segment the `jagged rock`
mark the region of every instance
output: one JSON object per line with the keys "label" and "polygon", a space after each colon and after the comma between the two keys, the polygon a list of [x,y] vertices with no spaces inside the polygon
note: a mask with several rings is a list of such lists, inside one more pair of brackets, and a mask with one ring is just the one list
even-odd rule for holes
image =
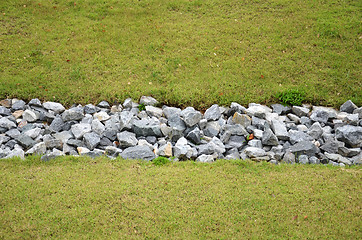
{"label": "jagged rock", "polygon": [[100,136],[94,132],[88,132],[90,133],[85,133],[83,137],[84,139],[85,145],[86,145],[88,149],[93,150],[100,142]]}
{"label": "jagged rock", "polygon": [[201,138],[200,133],[201,133],[199,128],[196,127],[196,128],[191,131],[187,134],[186,138],[195,144],[200,144],[201,140]]}
{"label": "jagged rock", "polygon": [[232,102],[228,111],[227,114],[228,117],[232,116],[236,113],[234,112],[242,113],[246,113],[246,108],[235,102]]}
{"label": "jagged rock", "polygon": [[313,111],[310,117],[313,121],[323,123],[327,123],[329,116],[329,114],[327,112],[323,111],[315,111],[314,113]]}
{"label": "jagged rock", "polygon": [[13,103],[11,107],[13,111],[22,110],[26,109],[25,108],[26,103],[22,100],[20,100],[16,101],[15,103]]}
{"label": "jagged rock", "polygon": [[320,161],[317,157],[313,156],[309,158],[309,160],[310,164],[320,164]]}
{"label": "jagged rock", "polygon": [[122,150],[116,147],[112,146],[107,146],[105,150],[105,154],[109,156],[116,157],[118,157],[122,152]]}
{"label": "jagged rock", "polygon": [[9,130],[16,127],[16,124],[12,121],[11,121],[7,118],[6,117],[2,117],[1,119],[0,117],[0,128],[3,128]]}
{"label": "jagged rock", "polygon": [[35,129],[31,129],[29,130],[24,132],[24,134],[32,138],[33,139],[37,138],[42,131],[42,129],[38,128],[33,128]]}
{"label": "jagged rock", "polygon": [[87,124],[81,123],[79,124],[75,124],[71,126],[71,131],[76,139],[81,139],[85,133],[91,132],[91,124]]}
{"label": "jagged rock", "polygon": [[359,118],[358,114],[347,114],[347,116],[343,119],[347,124],[357,126],[358,124]]}
{"label": "jagged rock", "polygon": [[109,109],[110,107],[109,103],[106,101],[102,101],[97,105],[100,109],[101,108]]}
{"label": "jagged rock", "polygon": [[307,133],[309,134],[307,135],[309,135],[316,140],[318,139],[322,136],[323,132],[323,130],[320,124],[318,123],[320,122],[315,122],[309,129]]}
{"label": "jagged rock", "polygon": [[30,154],[37,155],[41,155],[46,153],[46,146],[44,142],[41,142],[36,144],[26,152],[25,151],[25,155],[32,155]]}
{"label": "jagged rock", "polygon": [[294,154],[290,152],[286,152],[288,153],[285,153],[283,158],[282,161],[283,163],[294,164],[295,162],[295,154]]}
{"label": "jagged rock", "polygon": [[184,122],[179,115],[175,114],[176,115],[170,116],[168,118],[168,122],[169,126],[173,128],[183,132],[186,128],[186,126]]}
{"label": "jagged rock", "polygon": [[135,147],[130,147],[124,150],[120,155],[123,159],[136,159],[151,160],[155,158],[155,154],[146,146],[133,146]]}
{"label": "jagged rock", "polygon": [[344,143],[339,141],[333,140],[328,140],[325,144],[320,147],[320,149],[321,149],[326,152],[331,153],[338,153],[338,149],[341,147],[344,147]]}
{"label": "jagged rock", "polygon": [[83,112],[78,109],[68,109],[70,110],[65,110],[62,114],[62,119],[64,122],[71,121],[77,121],[81,120],[84,116]]}
{"label": "jagged rock", "polygon": [[36,143],[32,138],[24,134],[22,134],[15,138],[15,139],[20,145],[21,146],[26,149],[28,149],[34,146]]}
{"label": "jagged rock", "polygon": [[271,113],[272,111],[269,107],[258,104],[252,103],[250,103],[248,109],[247,107],[246,112],[249,116],[253,116],[264,119],[266,115],[266,113]]}
{"label": "jagged rock", "polygon": [[276,137],[281,140],[289,140],[289,135],[287,131],[287,129],[283,123],[284,122],[282,122],[278,120],[275,119],[271,120],[271,127],[274,132]]}
{"label": "jagged rock", "polygon": [[28,104],[29,106],[42,107],[41,101],[37,98],[30,100]]}
{"label": "jagged rock", "polygon": [[301,131],[291,130],[289,130],[288,134],[289,132],[290,140],[289,138],[290,143],[294,145],[295,144],[302,141],[311,141],[314,139],[311,136]]}
{"label": "jagged rock", "polygon": [[328,159],[332,161],[341,163],[349,165],[353,164],[352,163],[352,162],[346,158],[341,156],[342,155],[336,154],[325,153],[325,155]]}
{"label": "jagged rock", "polygon": [[15,128],[11,129],[4,133],[11,138],[13,138],[13,139],[17,137],[21,134],[19,130]]}
{"label": "jagged rock", "polygon": [[154,106],[158,104],[158,101],[152,97],[148,96],[142,96],[140,99],[140,104],[142,104],[146,106]]}
{"label": "jagged rock", "polygon": [[85,147],[77,147],[77,151],[79,155],[85,155],[91,151],[87,148]]}
{"label": "jagged rock", "polygon": [[18,157],[22,159],[24,159],[25,155],[24,157],[24,152],[23,150],[18,148],[14,148],[5,158],[9,158]]}
{"label": "jagged rock", "polygon": [[125,131],[122,132],[117,134],[117,138],[121,147],[129,147],[137,145],[138,141],[135,134],[131,132]]}
{"label": "jagged rock", "polygon": [[287,116],[288,118],[296,124],[298,124],[300,122],[300,118],[297,116],[291,113],[290,112]]}
{"label": "jagged rock", "polygon": [[92,104],[88,104],[86,105],[85,105],[84,109],[84,113],[87,114],[91,114],[91,115],[97,112],[96,106],[95,106]]}
{"label": "jagged rock", "polygon": [[133,130],[136,134],[138,136],[152,136],[161,137],[162,135],[159,123],[151,119],[142,119],[140,120],[134,121],[133,126]]}
{"label": "jagged rock", "polygon": [[167,143],[163,145],[160,148],[159,146],[158,152],[157,150],[159,156],[172,157],[173,153],[172,155],[172,146],[171,142],[167,142]]}
{"label": "jagged rock", "polygon": [[182,110],[180,115],[181,117],[188,127],[191,127],[198,123],[201,119],[202,118],[202,114],[198,111],[197,111],[192,107],[188,107],[183,110]]}
{"label": "jagged rock", "polygon": [[152,106],[147,106],[145,107],[146,109],[146,113],[151,117],[161,118],[163,114],[163,110],[160,108]]}
{"label": "jagged rock", "polygon": [[43,161],[48,161],[55,158],[60,156],[64,156],[64,153],[62,151],[55,149],[54,148],[52,152],[42,156],[41,159]]}
{"label": "jagged rock", "polygon": [[58,132],[62,130],[64,126],[64,122],[59,114],[58,116],[56,116],[52,122],[49,127],[49,130],[53,132]]}
{"label": "jagged rock", "polygon": [[214,162],[214,157],[211,155],[207,155],[204,154],[200,155],[200,156],[196,158],[196,162],[205,162],[209,163]]}
{"label": "jagged rock", "polygon": [[278,145],[278,140],[276,136],[275,136],[271,130],[272,129],[267,128],[263,133],[262,140],[262,144],[265,145],[274,146]]}
{"label": "jagged rock", "polygon": [[18,118],[22,117],[22,115],[24,111],[22,110],[18,110],[12,113],[12,115],[13,117],[14,115],[15,119],[20,119]]}
{"label": "jagged rock", "polygon": [[340,110],[342,112],[353,113],[354,110],[358,108],[351,100],[346,101],[344,104],[341,105]]}
{"label": "jagged rock", "polygon": [[102,122],[102,121],[106,121],[106,120],[110,119],[110,117],[106,112],[102,111],[100,112],[98,112],[93,115],[93,117],[98,119],[98,120]]}
{"label": "jagged rock", "polygon": [[234,114],[232,119],[233,123],[242,125],[242,126],[246,128],[247,127],[251,125],[252,121],[252,120],[249,116],[245,114],[241,114],[237,112],[234,113],[236,114]]}
{"label": "jagged rock", "polygon": [[204,136],[212,137],[217,136],[219,133],[221,128],[218,122],[216,121],[212,121],[207,123],[205,129],[204,128],[203,133],[206,135]]}
{"label": "jagged rock", "polygon": [[248,146],[262,149],[263,145],[262,147],[262,143],[261,140],[254,139],[249,141],[248,142]]}
{"label": "jagged rock", "polygon": [[54,112],[60,114],[58,113],[62,113],[65,109],[62,104],[54,102],[45,102],[44,104],[43,102],[43,107],[48,110],[50,110]]}
{"label": "jagged rock", "polygon": [[337,153],[345,157],[352,157],[356,156],[361,153],[361,148],[347,148],[343,146],[339,146],[338,151],[334,152],[330,151],[327,152],[332,153]]}
{"label": "jagged rock", "polygon": [[49,149],[53,149],[55,148],[61,150],[63,147],[63,142],[60,140],[56,139],[52,137],[44,137],[43,141],[45,144],[48,150]]}
{"label": "jagged rock", "polygon": [[294,145],[290,148],[290,152],[291,152],[298,155],[298,156],[302,155],[313,156],[318,152],[318,148],[311,142],[307,141],[301,141]]}
{"label": "jagged rock", "polygon": [[[1,145],[9,141],[11,139],[8,137],[0,134],[0,145]],[[17,134],[17,137],[20,133],[18,130],[19,134]]]}
{"label": "jagged rock", "polygon": [[230,132],[231,135],[239,135],[248,136],[249,134],[244,127],[239,124],[229,125],[230,124],[225,124],[222,128],[223,131],[227,131]]}
{"label": "jagged rock", "polygon": [[309,163],[309,159],[307,155],[300,155],[298,158],[298,162],[301,164],[308,164]]}
{"label": "jagged rock", "polygon": [[324,112],[328,113],[328,119],[333,119],[337,117],[338,113],[335,109],[327,107],[317,106],[313,106],[313,110],[312,113],[317,112]]}
{"label": "jagged rock", "polygon": [[214,121],[218,120],[221,116],[221,113],[218,105],[216,104],[213,105],[205,111],[204,116],[205,119],[209,121]]}
{"label": "jagged rock", "polygon": [[106,128],[98,119],[94,119],[91,124],[91,129],[100,136],[102,136],[106,129]]}
{"label": "jagged rock", "polygon": [[11,114],[11,113],[10,109],[6,108],[7,107],[0,106],[0,116],[10,116]]}
{"label": "jagged rock", "polygon": [[292,112],[299,117],[306,116],[307,116],[310,110],[308,108],[297,106],[293,106],[292,108]]}
{"label": "jagged rock", "polygon": [[275,104],[271,105],[272,108],[274,113],[276,113],[280,115],[285,115],[291,112],[291,107],[289,106],[284,106],[280,104]]}
{"label": "jagged rock", "polygon": [[263,157],[267,155],[265,151],[262,149],[254,147],[248,147],[244,149],[244,151],[249,158],[252,158]]}
{"label": "jagged rock", "polygon": [[226,148],[228,149],[235,148],[239,149],[246,144],[246,140],[245,137],[237,135],[231,135],[229,139],[225,145],[225,149]]}
{"label": "jagged rock", "polygon": [[344,142],[349,146],[353,148],[358,147],[362,147],[362,127],[357,126],[345,125],[347,126],[340,127],[336,129],[336,139]]}
{"label": "jagged rock", "polygon": [[39,118],[39,117],[34,111],[30,110],[28,110],[28,109],[24,111],[22,115],[23,119],[24,120],[31,123],[34,122],[36,122]]}
{"label": "jagged rock", "polygon": [[163,109],[163,113],[164,115],[167,119],[176,115],[179,116],[180,116],[181,112],[181,109],[180,108],[170,107],[164,107]]}

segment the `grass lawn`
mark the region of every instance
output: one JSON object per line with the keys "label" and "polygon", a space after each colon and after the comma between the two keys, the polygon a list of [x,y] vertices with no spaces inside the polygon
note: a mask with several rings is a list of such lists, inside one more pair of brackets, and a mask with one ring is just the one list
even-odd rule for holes
{"label": "grass lawn", "polygon": [[43,100],[59,101],[64,104],[97,102],[104,100],[121,102],[129,96],[136,100],[143,95],[152,95],[164,104],[184,106],[191,105],[200,109],[215,103],[227,106],[232,100],[245,105],[250,102],[269,103],[276,101],[275,96],[278,92],[290,89],[306,90],[306,102],[337,107],[349,99],[362,106],[361,55],[362,27],[362,1],[354,0],[337,1],[293,0],[217,0],[117,0],[51,1],[47,0],[29,1],[1,0],[0,8],[0,98],[15,97],[27,100],[37,97]]}
{"label": "grass lawn", "polygon": [[150,162],[142,161],[110,160],[103,158],[94,159],[69,157],[43,162],[37,157],[31,157],[24,161],[17,159],[0,160],[0,239],[47,239],[51,238],[74,239],[252,239],[362,239],[361,220],[361,167],[356,166],[343,168],[319,165],[275,165],[243,161],[218,161],[212,164],[206,164],[191,162],[180,162],[157,166]]}

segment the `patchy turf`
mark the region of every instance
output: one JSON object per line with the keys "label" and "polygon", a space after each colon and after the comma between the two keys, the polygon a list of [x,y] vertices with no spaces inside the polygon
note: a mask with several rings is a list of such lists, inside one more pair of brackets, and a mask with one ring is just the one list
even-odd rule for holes
{"label": "patchy turf", "polygon": [[109,160],[104,158],[92,159],[87,158],[65,157],[42,163],[38,157],[28,157],[25,161],[14,159],[0,160],[0,239],[47,239],[51,238],[76,239],[195,239],[361,239],[361,167],[354,166],[344,168],[320,165],[275,165],[243,161],[218,161],[212,164],[189,162],[170,163],[161,166],[143,161]]}
{"label": "patchy turf", "polygon": [[269,103],[276,101],[275,94],[285,90],[296,89],[306,91],[306,102],[337,107],[349,98],[358,105],[362,105],[361,67],[361,43],[362,39],[361,16],[362,1],[270,0],[266,1],[230,0],[213,1],[209,0],[156,0],[150,1],[126,0],[50,1],[46,0],[32,1],[1,0],[0,5],[0,98],[15,97],[27,100],[33,98],[58,101],[64,104],[97,102],[101,100],[122,101],[129,96],[136,100],[142,95],[152,95],[163,103],[173,105],[191,105],[200,109],[215,103],[226,105],[233,101],[245,104],[250,102]]}

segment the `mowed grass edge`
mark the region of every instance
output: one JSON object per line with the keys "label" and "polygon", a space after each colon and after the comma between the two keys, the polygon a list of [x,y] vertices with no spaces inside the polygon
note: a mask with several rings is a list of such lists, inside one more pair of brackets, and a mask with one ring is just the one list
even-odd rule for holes
{"label": "mowed grass edge", "polygon": [[9,239],[40,239],[49,238],[102,239],[106,238],[129,239],[303,239],[360,239],[362,235],[361,228],[361,167],[357,166],[343,168],[323,165],[276,165],[243,161],[229,161],[221,160],[211,164],[196,163],[191,161],[170,163],[158,167],[151,162],[101,158],[93,159],[81,157],[63,157],[46,162],[42,162],[39,157],[29,157],[25,160],[16,159],[0,160],[0,238]]}

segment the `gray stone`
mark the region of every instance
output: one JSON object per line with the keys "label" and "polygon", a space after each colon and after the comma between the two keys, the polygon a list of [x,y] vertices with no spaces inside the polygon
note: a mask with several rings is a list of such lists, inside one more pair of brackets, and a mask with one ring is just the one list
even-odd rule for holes
{"label": "gray stone", "polygon": [[227,131],[230,132],[231,135],[239,135],[248,136],[249,134],[244,127],[239,124],[229,125],[230,124],[225,124],[222,128],[223,131]]}
{"label": "gray stone", "polygon": [[100,112],[98,112],[93,115],[93,117],[97,119],[102,122],[102,121],[106,121],[106,120],[110,119],[110,117],[106,112],[102,111]]}
{"label": "gray stone", "polygon": [[85,133],[83,137],[84,139],[85,145],[86,145],[88,149],[93,150],[100,142],[100,136],[94,132],[88,132],[90,133]]}
{"label": "gray stone", "polygon": [[344,119],[344,120],[347,124],[357,126],[358,124],[359,118],[358,114],[348,114]]}
{"label": "gray stone", "polygon": [[242,125],[242,126],[246,128],[247,127],[251,125],[252,121],[252,120],[249,116],[245,114],[241,114],[237,112],[234,113],[236,114],[234,114],[232,119],[233,123]]}
{"label": "gray stone", "polygon": [[122,152],[122,150],[116,147],[112,146],[107,146],[105,149],[105,154],[109,156],[116,157],[118,157]]}
{"label": "gray stone", "polygon": [[351,100],[346,101],[344,104],[341,105],[340,110],[342,112],[353,113],[354,110],[358,108]]}
{"label": "gray stone", "polygon": [[75,124],[71,126],[71,131],[76,139],[81,139],[85,133],[91,132],[91,124],[87,124],[82,123],[78,124]]}
{"label": "gray stone", "polygon": [[345,157],[352,157],[356,156],[361,153],[361,148],[347,148],[343,146],[341,146],[339,147],[337,152],[329,152],[332,153],[337,153]]}
{"label": "gray stone", "polygon": [[280,104],[275,104],[271,105],[272,108],[274,113],[276,113],[280,115],[285,115],[291,112],[291,107],[289,106],[284,106]]}
{"label": "gray stone", "polygon": [[267,155],[265,151],[262,149],[254,147],[248,147],[244,149],[244,151],[249,158],[263,157]]}
{"label": "gray stone", "polygon": [[163,113],[164,115],[167,119],[176,115],[179,116],[181,114],[181,110],[180,108],[170,107],[164,107],[163,109]]}
{"label": "gray stone", "polygon": [[353,148],[358,147],[362,147],[362,127],[357,126],[345,125],[347,126],[340,127],[336,129],[336,139],[344,142],[349,146]]}
{"label": "gray stone", "polygon": [[200,131],[200,129],[196,127],[196,128],[191,131],[187,134],[186,138],[195,144],[200,144],[201,140]]}
{"label": "gray stone", "polygon": [[15,139],[20,145],[21,146],[26,149],[28,149],[34,146],[36,143],[32,138],[24,134],[22,134],[15,138]]}
{"label": "gray stone", "polygon": [[307,133],[309,134],[307,135],[309,135],[316,140],[318,139],[322,136],[323,132],[323,130],[320,124],[318,123],[320,122],[315,122],[309,129]]}
{"label": "gray stone", "polygon": [[1,117],[3,118],[0,118],[0,128],[3,128],[9,130],[16,127],[16,124],[12,121],[5,117]]}
{"label": "gray stone", "polygon": [[28,122],[34,122],[38,120],[39,118],[39,114],[36,114],[34,111],[30,110],[28,110],[28,109],[24,111],[22,117],[24,118],[22,119]]}
{"label": "gray stone", "polygon": [[152,136],[161,137],[162,135],[159,123],[151,119],[143,119],[135,121],[134,121],[133,125],[133,129],[134,133],[136,133],[137,136]]}
{"label": "gray stone", "polygon": [[110,107],[109,103],[106,101],[102,101],[97,105],[100,109],[101,108],[109,109]]}
{"label": "gray stone", "polygon": [[298,158],[298,162],[301,164],[308,164],[309,163],[309,159],[307,155],[300,155]]}
{"label": "gray stone", "polygon": [[168,118],[168,124],[169,126],[178,130],[183,131],[186,129],[186,126],[184,122],[180,117],[181,116],[174,114],[176,115],[170,116]]}
{"label": "gray stone", "polygon": [[225,145],[225,148],[229,149],[233,148],[237,148],[239,149],[246,144],[246,140],[244,136],[235,135],[231,135],[229,139]]}
{"label": "gray stone", "polygon": [[191,127],[195,125],[201,120],[202,116],[202,114],[198,111],[197,111],[192,107],[188,107],[183,110],[182,110],[180,115],[183,120],[186,124],[187,126]]}
{"label": "gray stone", "polygon": [[310,119],[316,122],[325,123],[327,123],[329,116],[328,112],[322,111],[315,111],[314,113],[313,111],[310,117]]}
{"label": "gray stone", "polygon": [[155,158],[155,154],[146,146],[133,146],[135,147],[130,147],[124,150],[120,155],[123,159],[136,159],[151,160]]}
{"label": "gray stone", "polygon": [[339,141],[334,140],[332,139],[333,140],[329,140],[319,148],[326,152],[331,153],[338,153],[338,149],[341,147],[344,147],[344,143]]}
{"label": "gray stone", "polygon": [[25,108],[26,103],[22,100],[19,100],[12,104],[12,107],[11,107],[13,111],[22,110],[26,109]]}
{"label": "gray stone", "polygon": [[218,122],[216,121],[212,121],[207,123],[205,129],[204,128],[203,133],[206,135],[204,136],[212,137],[217,136],[219,133],[221,128]]}
{"label": "gray stone", "polygon": [[138,141],[135,134],[131,132],[125,131],[124,131],[117,134],[117,138],[121,147],[129,147],[137,145]]}
{"label": "gray stone", "polygon": [[41,155],[46,153],[46,146],[44,142],[41,142],[36,144],[26,152],[25,151],[25,155]]}
{"label": "gray stone", "polygon": [[85,147],[85,143],[84,145],[83,141],[76,139],[69,139],[66,143],[71,146],[76,147]]}
{"label": "gray stone", "polygon": [[[111,115],[109,120],[104,121],[104,126],[106,131],[107,130],[120,131],[120,118],[118,114],[114,115]],[[93,130],[93,122],[96,120],[95,124],[97,124],[94,127],[100,132],[104,131],[102,126],[99,123],[103,124],[97,119],[95,119],[92,122],[92,128]]]}
{"label": "gray stone", "polygon": [[133,116],[134,116],[132,112],[128,111],[122,111],[119,116],[119,120],[120,122],[119,124],[120,128],[119,128],[120,130],[127,129],[132,129],[132,124],[131,124],[133,121]]}
{"label": "gray stone", "polygon": [[236,113],[234,112],[242,113],[246,113],[246,108],[237,103],[233,102],[232,102],[228,111],[227,112],[227,116],[232,116]]}
{"label": "gray stone", "polygon": [[253,131],[254,137],[258,139],[262,139],[263,131],[259,129],[254,129]]}
{"label": "gray stone", "polygon": [[318,148],[311,142],[307,141],[302,141],[290,147],[290,151],[298,156],[302,155],[313,156],[318,152]]}
{"label": "gray stone", "polygon": [[106,127],[97,119],[94,119],[91,124],[91,129],[100,136],[102,136],[105,131]]}
{"label": "gray stone", "polygon": [[11,129],[4,133],[6,134],[6,135],[12,138],[15,138],[19,136],[20,135],[20,131],[18,129],[14,128],[12,129]]}
{"label": "gray stone", "polygon": [[204,116],[205,119],[209,121],[211,120],[215,121],[219,119],[221,117],[221,113],[218,105],[216,104],[213,105],[205,111]]}
{"label": "gray stone", "polygon": [[309,158],[309,160],[310,164],[320,164],[320,161],[317,157],[313,156]]}
{"label": "gray stone", "polygon": [[33,128],[35,129],[31,129],[29,130],[24,132],[24,134],[32,138],[33,139],[37,138],[42,131],[42,129],[38,128]]}
{"label": "gray stone", "polygon": [[88,104],[86,105],[85,105],[84,109],[84,113],[87,114],[91,114],[91,115],[97,112],[96,106],[95,106],[92,104]]}
{"label": "gray stone", "polygon": [[52,122],[49,127],[49,130],[53,132],[58,132],[62,130],[64,126],[64,122],[59,114],[58,116],[56,116]]}
{"label": "gray stone", "polygon": [[18,157],[22,159],[24,159],[24,152],[23,150],[18,148],[14,148],[5,158],[9,158]]}
{"label": "gray stone", "polygon": [[287,131],[286,127],[283,122],[282,122],[278,120],[274,119],[272,120],[271,121],[271,127],[275,134],[278,139],[283,140],[289,140],[289,135]]}
{"label": "gray stone", "polygon": [[211,155],[207,155],[204,154],[200,155],[200,156],[196,158],[196,162],[202,162],[209,163],[214,162],[214,157]]}
{"label": "gray stone", "polygon": [[160,108],[152,106],[147,106],[145,107],[146,109],[146,113],[151,117],[161,118],[163,114],[163,110]]}
{"label": "gray stone", "polygon": [[188,145],[180,145],[176,144],[173,148],[173,155],[177,158],[181,160],[186,160],[196,156],[197,154],[197,150],[195,155],[194,150],[192,147]]}
{"label": "gray stone", "polygon": [[61,151],[56,149],[52,149],[54,150],[50,153],[43,155],[41,158],[42,161],[48,161],[52,159],[56,158],[60,156],[64,156],[64,153]]}
{"label": "gray stone", "polygon": [[61,140],[53,138],[54,137],[49,137],[51,138],[44,138],[43,142],[45,143],[47,149],[53,149],[55,148],[60,150],[63,149],[63,142]]}
{"label": "gray stone", "polygon": [[309,135],[301,131],[291,130],[289,130],[288,134],[289,132],[290,140],[289,138],[290,143],[294,145],[295,144],[299,142],[306,141],[311,141],[314,139]]}
{"label": "gray stone", "polygon": [[224,145],[221,141],[221,140],[216,137],[213,137],[211,141],[208,144],[210,145],[214,152],[218,153],[219,155],[225,153],[226,150]]}
{"label": "gray stone", "polygon": [[272,129],[267,128],[263,133],[262,140],[262,144],[265,145],[274,146],[278,145],[278,140],[276,136],[275,136],[271,130]]}
{"label": "gray stone", "polygon": [[91,151],[87,148],[85,147],[77,147],[77,151],[79,155],[85,155]]}
{"label": "gray stone", "polygon": [[320,111],[328,113],[328,119],[333,119],[337,117],[338,113],[335,109],[328,107],[317,106],[313,106],[313,110],[312,113]]}
{"label": "gray stone", "polygon": [[167,142],[167,143],[159,147],[158,151],[157,152],[159,156],[162,156],[169,157],[173,156],[172,147],[172,146],[171,142]]}
{"label": "gray stone", "polygon": [[10,138],[6,136],[0,134],[0,147],[3,143],[4,144],[10,140]]}
{"label": "gray stone", "polygon": [[67,110],[64,111],[61,116],[62,116],[62,120],[65,122],[70,121],[77,121],[81,120],[84,116],[83,112],[76,108],[75,109],[71,109]]}
{"label": "gray stone", "polygon": [[142,104],[146,106],[154,106],[158,104],[159,102],[155,99],[153,97],[147,96],[142,96],[140,99],[140,104]]}
{"label": "gray stone", "polygon": [[262,147],[262,143],[261,140],[254,139],[249,141],[248,142],[248,146],[262,149],[263,145]]}
{"label": "gray stone", "polygon": [[335,154],[325,153],[325,156],[330,160],[336,162],[345,164],[350,165],[353,163],[348,159],[338,154]]}
{"label": "gray stone", "polygon": [[106,137],[102,137],[100,140],[100,141],[99,145],[102,146],[111,146],[113,144],[111,140],[110,139]]}
{"label": "gray stone", "polygon": [[29,106],[42,107],[41,101],[37,98],[30,100],[28,104]]}
{"label": "gray stone", "polygon": [[272,111],[269,107],[258,104],[252,103],[250,103],[248,109],[247,107],[246,112],[249,116],[253,116],[264,119],[266,117],[266,113],[271,113]]}
{"label": "gray stone", "polygon": [[252,119],[252,125],[258,128],[259,129],[264,131],[266,121],[263,119],[253,116]]}
{"label": "gray stone", "polygon": [[6,108],[2,106],[0,106],[0,116],[10,116],[11,114],[11,113],[10,109]]}
{"label": "gray stone", "polygon": [[295,162],[295,154],[294,154],[290,152],[286,152],[284,155],[283,160],[282,158],[281,162],[289,164],[294,164]]}
{"label": "gray stone", "polygon": [[297,124],[300,122],[300,118],[297,116],[291,113],[290,112],[287,116],[290,120]]}
{"label": "gray stone", "polygon": [[306,116],[307,116],[310,110],[308,108],[297,106],[293,106],[292,108],[292,112],[299,117]]}
{"label": "gray stone", "polygon": [[59,114],[60,113],[62,113],[65,109],[62,104],[54,102],[47,102],[43,103],[43,105],[44,108],[52,111]]}
{"label": "gray stone", "polygon": [[128,109],[132,108],[133,103],[131,98],[127,98],[123,103],[124,104],[122,104],[124,108]]}

